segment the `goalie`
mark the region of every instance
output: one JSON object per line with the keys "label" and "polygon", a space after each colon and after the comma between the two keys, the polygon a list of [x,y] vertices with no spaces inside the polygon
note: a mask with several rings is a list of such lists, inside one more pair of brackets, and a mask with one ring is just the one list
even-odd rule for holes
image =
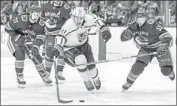
{"label": "goalie", "polygon": [[155,56],[158,60],[161,71],[164,76],[168,76],[171,80],[174,80],[175,79],[175,75],[173,70],[173,66],[172,59],[169,48],[170,47],[172,46],[172,36],[161,26],[159,22],[158,22],[152,17],[148,17],[146,12],[144,11],[139,11],[137,16],[136,21],[133,22],[129,24],[128,28],[122,32],[121,37],[121,41],[127,41],[133,39],[137,45],[137,46],[140,50],[139,51],[139,55],[147,54],[150,53],[157,52],[157,54],[155,55],[145,56],[141,57],[137,57],[136,61],[133,65],[130,72],[129,73],[125,84],[122,86],[124,90],[128,90],[132,85],[138,77],[144,70],[144,69],[151,61]]}

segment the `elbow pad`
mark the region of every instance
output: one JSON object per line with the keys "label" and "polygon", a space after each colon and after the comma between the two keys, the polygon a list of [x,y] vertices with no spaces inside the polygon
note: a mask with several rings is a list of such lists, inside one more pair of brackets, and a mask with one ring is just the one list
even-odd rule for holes
{"label": "elbow pad", "polygon": [[102,37],[105,41],[106,42],[112,37],[111,33],[108,27],[104,26],[103,25],[100,29],[100,32]]}
{"label": "elbow pad", "polygon": [[161,34],[159,38],[163,45],[164,44],[165,44],[169,47],[171,47],[173,42],[172,36],[167,32],[166,32],[162,34]]}
{"label": "elbow pad", "polygon": [[133,33],[130,29],[128,29],[124,30],[121,34],[121,41],[127,41],[132,39]]}

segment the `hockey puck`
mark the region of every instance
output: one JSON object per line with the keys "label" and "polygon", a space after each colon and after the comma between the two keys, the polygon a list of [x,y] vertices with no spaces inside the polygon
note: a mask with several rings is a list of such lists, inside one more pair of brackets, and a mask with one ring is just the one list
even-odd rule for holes
{"label": "hockey puck", "polygon": [[83,100],[79,100],[79,102],[86,102]]}

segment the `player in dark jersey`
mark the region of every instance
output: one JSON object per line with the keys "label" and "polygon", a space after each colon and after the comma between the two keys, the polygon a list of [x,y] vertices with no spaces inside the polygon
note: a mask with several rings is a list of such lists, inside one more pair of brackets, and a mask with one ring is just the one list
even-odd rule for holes
{"label": "player in dark jersey", "polygon": [[[45,58],[45,62],[46,70],[48,73],[49,76],[51,71],[51,70],[54,60],[54,56],[57,54],[53,51],[56,51],[54,46],[55,44],[55,39],[64,23],[69,17],[70,19],[70,14],[71,10],[69,6],[63,1],[59,1],[60,0],[56,1],[49,1],[46,3],[42,5],[41,5],[43,9],[43,17],[45,21],[46,25],[45,29],[46,33],[45,46],[46,51]],[[59,81],[64,81],[65,79],[62,75],[62,71],[64,67],[64,62],[62,63],[58,62],[58,60],[60,60],[64,58],[59,56],[57,61],[57,70],[59,70],[59,72],[58,77]]]}
{"label": "player in dark jersey", "polygon": [[171,80],[174,80],[175,79],[175,75],[173,70],[173,66],[172,59],[169,48],[170,47],[172,46],[172,36],[156,21],[155,20],[153,17],[147,17],[147,14],[142,12],[139,12],[137,17],[135,21],[129,24],[128,28],[123,31],[121,35],[121,41],[127,41],[131,39],[134,39],[135,43],[136,43],[138,48],[140,49],[138,55],[145,54],[156,52],[158,53],[155,55],[150,55],[141,57],[137,57],[136,61],[133,65],[130,72],[129,73],[125,84],[122,86],[124,90],[128,90],[141,73],[145,70],[144,69],[155,56],[158,59],[159,65],[161,69],[161,71],[164,76],[168,76]]}
{"label": "player in dark jersey", "polygon": [[43,44],[43,40],[45,39],[44,32],[44,22],[40,19],[41,13],[41,9],[37,7],[31,7],[29,14],[25,14],[14,16],[6,25],[5,30],[9,35],[9,39],[7,43],[8,47],[12,54],[15,58],[16,59],[15,64],[15,68],[17,76],[17,82],[19,85],[19,87],[25,87],[23,86],[27,83],[26,82],[24,79],[23,73],[25,56],[27,55],[27,56],[31,58],[31,59],[35,65],[37,70],[45,84],[50,84],[53,82],[49,79],[48,79],[44,66],[42,57],[40,56],[39,49],[40,45]]}

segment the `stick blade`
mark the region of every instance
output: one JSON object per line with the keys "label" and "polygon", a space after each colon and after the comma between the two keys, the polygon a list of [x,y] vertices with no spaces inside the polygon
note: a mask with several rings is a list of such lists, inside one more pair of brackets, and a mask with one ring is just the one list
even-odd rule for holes
{"label": "stick blade", "polygon": [[69,101],[64,100],[60,100],[57,102],[62,103],[64,104],[73,102],[73,100],[67,100]]}

